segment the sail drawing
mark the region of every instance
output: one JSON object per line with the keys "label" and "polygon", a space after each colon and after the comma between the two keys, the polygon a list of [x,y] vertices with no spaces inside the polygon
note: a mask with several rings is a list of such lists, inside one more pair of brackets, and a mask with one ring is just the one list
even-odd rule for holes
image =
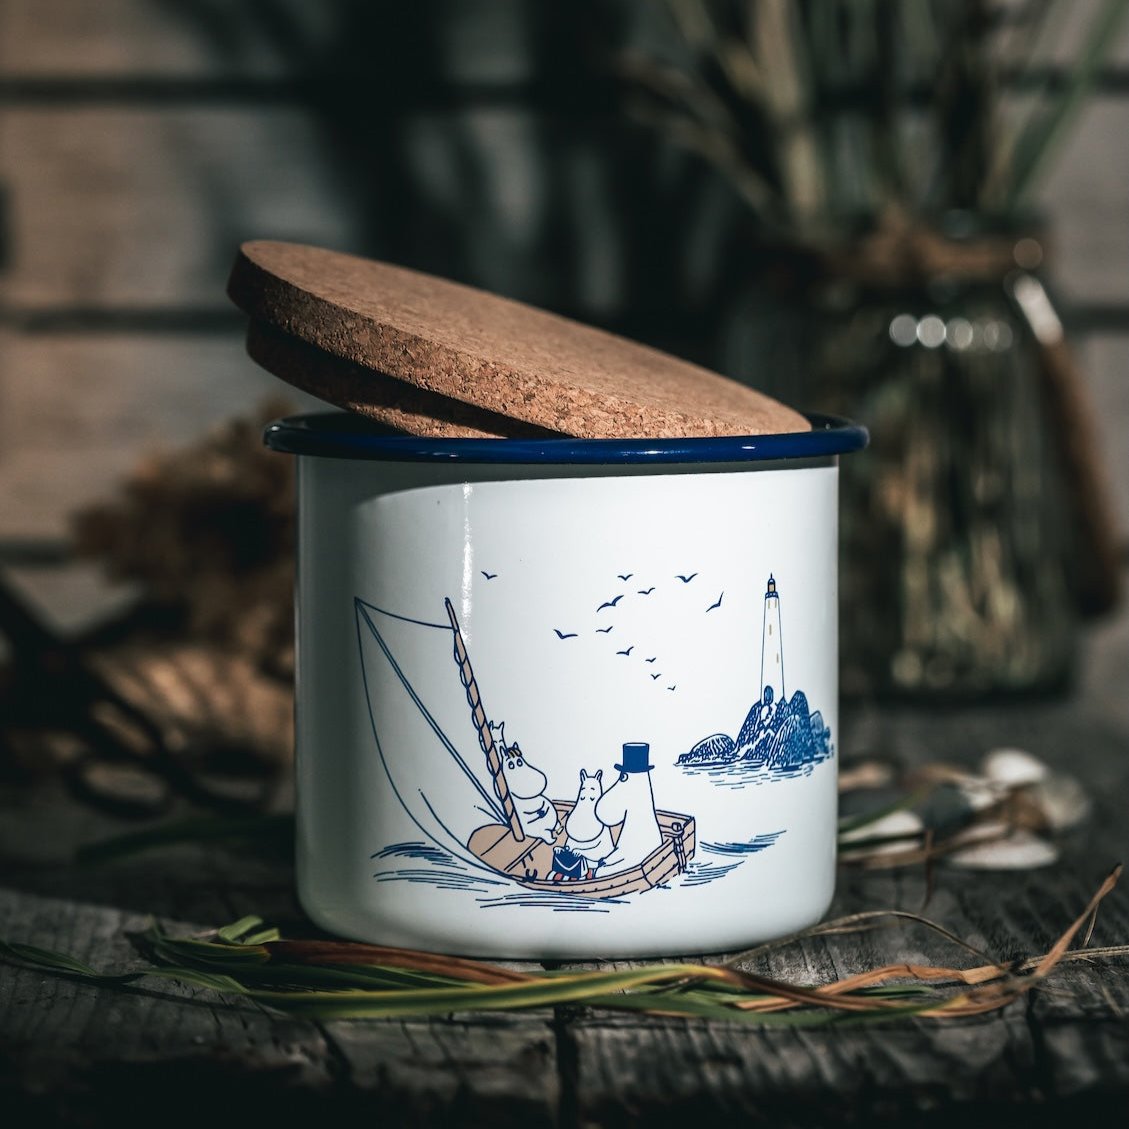
{"label": "sail drawing", "polygon": [[[651,889],[683,873],[696,848],[693,816],[655,808],[645,743],[625,744],[619,779],[597,798],[583,786],[576,800],[550,797],[547,774],[527,762],[518,744],[505,742],[504,727],[492,725],[453,606],[444,600],[444,622],[410,618],[355,599],[359,652],[374,741],[392,790],[407,815],[430,841],[466,863],[525,888],[603,899]],[[572,825],[592,829],[601,810],[616,813],[598,840],[605,844],[606,858],[584,859],[578,867],[577,837],[569,834],[570,815],[582,797],[587,801]],[[650,797],[644,811],[632,797]],[[641,836],[645,826],[653,827],[653,837]],[[582,786],[595,779],[581,771]],[[628,848],[642,842],[634,856]],[[419,687],[430,687],[426,699]]]}

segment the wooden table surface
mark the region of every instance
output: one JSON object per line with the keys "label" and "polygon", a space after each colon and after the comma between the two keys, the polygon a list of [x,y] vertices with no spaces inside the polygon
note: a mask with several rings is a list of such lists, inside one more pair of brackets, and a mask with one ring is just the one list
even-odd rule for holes
{"label": "wooden table surface", "polygon": [[[963,1021],[915,1019],[790,1030],[707,1021],[627,1017],[575,1007],[406,1021],[313,1022],[273,1016],[256,1007],[156,981],[113,991],[0,964],[0,1121],[5,1125],[197,1124],[215,1118],[364,1115],[380,1125],[613,1126],[639,1123],[809,1125],[836,1124],[1048,1124],[1129,1108],[1129,960],[1062,966],[1047,983],[1001,1012]],[[1063,841],[1063,862],[1042,871],[979,873],[939,865],[925,914],[1001,958],[1041,954],[1078,913],[1115,861],[1129,859],[1129,761],[1129,614],[1124,612],[1088,637],[1078,687],[1070,697],[955,710],[856,706],[844,716],[842,759],[870,751],[893,753],[908,764],[942,758],[972,765],[990,746],[1018,745],[1082,779],[1095,797],[1095,817]],[[309,931],[292,896],[293,868],[284,856],[184,843],[90,868],[68,864],[74,847],[123,831],[121,825],[78,804],[49,779],[0,782],[0,937],[73,953],[98,968],[120,969],[137,963],[126,934],[151,919],[198,929],[256,912],[291,934]],[[788,979],[817,982],[895,959],[950,964],[960,959],[945,943],[920,929],[805,941],[764,961],[758,969]],[[890,907],[921,911],[927,894],[923,871],[864,872],[842,869],[833,914]],[[1102,905],[1093,945],[1129,943],[1129,880]]]}

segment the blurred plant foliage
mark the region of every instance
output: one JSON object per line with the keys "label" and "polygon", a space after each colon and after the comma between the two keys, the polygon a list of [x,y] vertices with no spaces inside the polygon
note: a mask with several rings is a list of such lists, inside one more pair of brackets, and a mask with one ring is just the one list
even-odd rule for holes
{"label": "blurred plant foliage", "polygon": [[1061,345],[1061,326],[1039,337],[1008,287],[1043,260],[1040,225],[1032,220],[1033,192],[1068,136],[1127,15],[1125,0],[665,0],[670,33],[660,46],[622,58],[633,111],[664,137],[697,152],[723,175],[746,205],[756,229],[742,247],[734,349],[724,366],[787,400],[858,419],[871,429],[871,451],[842,468],[842,682],[846,693],[891,692],[965,697],[1065,685],[1072,671],[1077,608],[1102,612],[1117,599],[1120,555],[1083,381]]}
{"label": "blurred plant foliage", "polygon": [[632,86],[632,111],[670,138],[701,154],[729,180],[771,236],[816,244],[849,233],[858,222],[893,211],[929,218],[958,208],[1006,217],[1025,207],[1083,104],[1129,8],[1128,0],[1105,0],[1088,6],[1060,0],[664,0],[678,35],[668,51],[629,54],[621,65]]}

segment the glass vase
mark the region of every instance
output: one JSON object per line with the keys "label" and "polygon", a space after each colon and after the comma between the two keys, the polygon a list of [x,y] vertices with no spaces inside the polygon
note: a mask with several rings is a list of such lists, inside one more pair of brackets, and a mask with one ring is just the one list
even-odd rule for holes
{"label": "glass vase", "polygon": [[788,309],[762,301],[751,345],[762,367],[776,376],[769,391],[799,406],[848,416],[870,428],[871,446],[865,455],[841,467],[840,645],[843,694],[965,699],[1050,689],[1067,683],[1074,660],[1078,619],[1070,572],[1070,523],[1055,434],[1041,395],[1037,346],[1001,282],[946,283],[870,293],[849,285],[823,287]]}

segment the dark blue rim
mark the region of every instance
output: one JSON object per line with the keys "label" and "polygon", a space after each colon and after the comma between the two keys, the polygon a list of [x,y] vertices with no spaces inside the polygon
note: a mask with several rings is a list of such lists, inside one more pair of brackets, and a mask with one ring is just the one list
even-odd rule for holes
{"label": "dark blue rim", "polygon": [[439,439],[387,434],[352,413],[334,412],[293,416],[267,425],[263,442],[275,451],[301,455],[372,460],[514,464],[598,464],[719,463],[807,458],[844,454],[864,448],[870,439],[865,428],[837,417],[807,413],[812,431],[771,435],[665,439],[583,439],[569,438]]}

